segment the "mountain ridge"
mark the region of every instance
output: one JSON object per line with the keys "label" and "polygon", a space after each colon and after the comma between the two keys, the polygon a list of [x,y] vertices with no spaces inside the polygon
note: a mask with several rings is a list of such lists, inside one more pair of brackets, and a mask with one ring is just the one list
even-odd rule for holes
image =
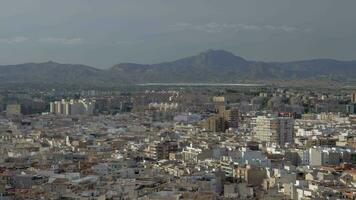
{"label": "mountain ridge", "polygon": [[51,61],[40,63],[29,63],[14,65],[0,65],[0,84],[13,84],[17,83],[42,84],[88,85],[97,86],[113,86],[121,84],[156,83],[184,82],[219,83],[217,82],[226,83],[265,82],[280,81],[312,79],[317,80],[321,78],[340,81],[356,80],[356,61],[341,61],[333,59],[316,59],[285,62],[275,62],[249,61],[224,50],[214,50],[210,49],[201,53],[173,61],[153,64],[120,63],[108,69],[100,69],[85,65],[77,64],[62,64]]}

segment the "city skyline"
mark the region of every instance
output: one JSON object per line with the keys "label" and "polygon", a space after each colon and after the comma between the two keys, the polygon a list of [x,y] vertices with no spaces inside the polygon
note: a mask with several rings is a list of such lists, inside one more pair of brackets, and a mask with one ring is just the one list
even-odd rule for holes
{"label": "city skyline", "polygon": [[44,199],[55,200],[233,200],[287,199],[291,200],[356,199],[356,51],[355,0],[151,0],[147,1],[137,0],[3,0],[0,9],[0,200]]}

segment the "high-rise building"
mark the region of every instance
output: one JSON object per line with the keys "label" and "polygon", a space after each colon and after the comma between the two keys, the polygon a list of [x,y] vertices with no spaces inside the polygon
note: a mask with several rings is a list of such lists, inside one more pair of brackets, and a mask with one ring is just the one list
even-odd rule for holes
{"label": "high-rise building", "polygon": [[355,92],[351,94],[351,101],[352,103],[356,103],[356,92]]}
{"label": "high-rise building", "polygon": [[347,105],[346,106],[346,113],[351,114],[356,114],[356,92],[355,92],[351,94],[351,103]]}
{"label": "high-rise building", "polygon": [[200,154],[202,153],[202,149],[196,148],[193,147],[192,144],[191,145],[184,148],[182,152],[182,159],[186,162],[198,162],[199,153]]}
{"label": "high-rise building", "polygon": [[283,146],[287,143],[293,143],[294,133],[294,120],[293,118],[283,117],[270,117],[260,116],[255,119],[256,121],[256,125],[254,129],[255,134],[257,139],[262,142],[272,143],[277,144]]}
{"label": "high-rise building", "polygon": [[214,96],[213,98],[213,102],[217,104],[224,105],[226,104],[226,98],[223,96]]}
{"label": "high-rise building", "polygon": [[238,123],[240,118],[239,117],[239,112],[237,108],[230,108],[228,109],[224,106],[220,106],[218,110],[218,115],[224,119],[226,128],[238,128]]}
{"label": "high-rise building", "polygon": [[62,109],[62,102],[60,101],[56,102],[55,103],[55,113],[59,114],[63,114]]}
{"label": "high-rise building", "polygon": [[54,102],[50,102],[50,113],[56,113],[55,110],[56,110],[55,105],[55,103]]}
{"label": "high-rise building", "polygon": [[50,112],[55,114],[70,115],[92,115],[94,111],[95,107],[95,102],[93,101],[89,101],[85,99],[80,99],[82,100],[74,100],[66,101],[66,100],[51,102],[50,105]]}
{"label": "high-rise building", "polygon": [[236,108],[232,108],[231,110],[230,108],[230,112],[229,127],[232,128],[237,128],[239,127],[240,113],[238,109]]}
{"label": "high-rise building", "polygon": [[346,112],[349,114],[356,114],[356,103],[354,103],[346,105]]}
{"label": "high-rise building", "polygon": [[146,156],[152,159],[156,160],[169,159],[169,155],[170,153],[174,153],[178,151],[178,143],[174,141],[155,141],[151,143],[150,143],[148,147],[145,150],[145,152]]}
{"label": "high-rise building", "polygon": [[0,94],[0,111],[1,113],[4,109],[4,105],[3,98]]}
{"label": "high-rise building", "polygon": [[6,114],[9,115],[20,115],[21,113],[21,105],[17,104],[8,104],[6,107]]}
{"label": "high-rise building", "polygon": [[340,164],[341,156],[340,158],[340,153],[335,151],[331,149],[315,148],[311,148],[309,149],[310,165],[313,166],[327,166],[331,165],[336,166]]}
{"label": "high-rise building", "polygon": [[209,131],[214,132],[224,132],[226,130],[226,126],[224,118],[220,116],[211,116],[203,122],[203,128],[204,128]]}

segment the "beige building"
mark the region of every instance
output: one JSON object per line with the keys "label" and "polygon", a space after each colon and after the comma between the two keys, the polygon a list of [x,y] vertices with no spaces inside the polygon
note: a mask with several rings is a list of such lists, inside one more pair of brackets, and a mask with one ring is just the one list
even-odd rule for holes
{"label": "beige building", "polygon": [[198,158],[199,154],[203,153],[202,152],[202,149],[196,148],[195,148],[191,145],[186,147],[185,147],[182,152],[182,159],[186,162],[198,162]]}
{"label": "beige building", "polygon": [[220,106],[218,110],[218,115],[224,119],[226,128],[238,128],[239,114],[239,112],[237,108],[228,108],[225,106]]}
{"label": "beige building", "polygon": [[219,116],[212,116],[207,119],[203,121],[203,128],[211,132],[224,132],[226,129],[226,124],[224,118]]}
{"label": "beige building", "polygon": [[17,104],[10,104],[6,106],[6,114],[9,115],[20,115],[21,113],[21,105]]}
{"label": "beige building", "polygon": [[260,116],[255,119],[256,123],[254,130],[257,140],[264,142],[277,144],[283,146],[287,143],[293,143],[294,133],[294,120],[293,118],[283,117],[270,117]]}
{"label": "beige building", "polygon": [[214,96],[213,99],[214,104],[215,103],[224,105],[226,102],[226,98],[223,96]]}
{"label": "beige building", "polygon": [[351,94],[351,101],[352,103],[356,103],[356,92],[355,92]]}

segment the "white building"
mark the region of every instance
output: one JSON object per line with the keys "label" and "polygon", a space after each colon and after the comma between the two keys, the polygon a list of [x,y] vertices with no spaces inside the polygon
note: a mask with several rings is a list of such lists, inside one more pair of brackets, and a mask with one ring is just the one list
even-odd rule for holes
{"label": "white building", "polygon": [[342,153],[341,151],[337,149],[325,148],[311,148],[309,149],[310,165],[313,166],[318,166],[339,165],[342,159]]}
{"label": "white building", "polygon": [[54,114],[71,115],[91,115],[94,113],[95,105],[95,101],[91,101],[86,99],[74,100],[67,101],[63,99],[62,101],[58,101],[52,102],[50,104],[50,112]]}

